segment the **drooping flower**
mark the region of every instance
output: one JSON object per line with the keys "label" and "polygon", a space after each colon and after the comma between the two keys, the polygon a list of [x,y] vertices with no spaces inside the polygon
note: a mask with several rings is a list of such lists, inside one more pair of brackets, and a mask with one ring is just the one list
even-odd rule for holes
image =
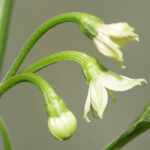
{"label": "drooping flower", "polygon": [[104,55],[113,59],[118,62],[121,67],[124,68],[124,66],[122,64],[123,59],[123,55],[120,49],[120,48],[124,46],[129,42],[133,40],[137,40],[138,42],[138,35],[134,33],[134,28],[130,27],[127,23],[116,23],[112,24],[108,24],[110,25],[103,24],[99,24],[98,27],[98,31],[97,35],[93,38],[93,40],[98,50]]}
{"label": "drooping flower", "polygon": [[101,119],[103,117],[103,113],[107,105],[108,97],[107,88],[108,90],[117,91],[125,91],[130,89],[137,85],[141,85],[142,82],[146,82],[146,80],[142,79],[133,79],[120,75],[117,74],[113,72],[109,71],[104,71],[106,72],[101,72],[101,74],[96,78],[90,81],[88,95],[87,94],[87,99],[85,104],[84,113],[84,118],[87,122],[91,122],[90,121],[88,117],[88,112],[89,114],[90,110],[96,112]]}
{"label": "drooping flower", "polygon": [[120,23],[104,24],[103,20],[102,20],[95,16],[89,14],[83,13],[79,13],[79,24],[81,29],[84,34],[94,42],[98,50],[104,55],[108,57],[113,59],[118,62],[121,68],[122,68],[126,67],[122,65],[123,60],[123,55],[120,49],[120,48],[124,46],[128,43],[133,40],[135,40],[139,41],[138,36],[134,31],[134,28],[133,28],[126,23]]}

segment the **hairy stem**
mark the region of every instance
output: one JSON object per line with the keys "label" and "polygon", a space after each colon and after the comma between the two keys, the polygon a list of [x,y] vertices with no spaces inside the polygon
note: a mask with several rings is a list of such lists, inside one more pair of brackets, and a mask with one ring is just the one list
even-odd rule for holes
{"label": "hairy stem", "polygon": [[3,59],[4,53],[6,42],[8,29],[9,21],[11,13],[12,4],[12,0],[0,0],[0,74],[1,76],[2,69]]}
{"label": "hairy stem", "polygon": [[4,123],[0,117],[0,131],[2,134],[2,136],[4,144],[5,150],[11,150],[11,147],[8,135],[6,129],[6,128],[4,124]]}
{"label": "hairy stem", "polygon": [[81,17],[81,13],[75,12],[73,13],[68,13],[59,15],[55,17],[54,17],[43,24],[34,32],[28,40],[18,56],[11,67],[6,76],[4,80],[5,81],[9,78],[16,74],[16,73],[24,60],[30,51],[31,49],[34,45],[40,38],[44,33],[53,27],[61,23],[68,22],[74,22],[79,23],[80,17]]}
{"label": "hairy stem", "polygon": [[119,150],[128,143],[139,135],[141,134],[150,128],[150,102],[145,108],[144,110],[134,122],[130,125],[128,129],[123,132],[122,134],[112,141],[109,145],[104,148],[104,150]]}

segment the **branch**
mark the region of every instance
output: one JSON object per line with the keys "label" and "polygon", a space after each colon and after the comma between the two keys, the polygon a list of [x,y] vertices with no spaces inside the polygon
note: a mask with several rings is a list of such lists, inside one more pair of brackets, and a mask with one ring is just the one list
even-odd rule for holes
{"label": "branch", "polygon": [[0,131],[1,131],[4,144],[5,150],[11,150],[11,147],[8,135],[6,129],[6,128],[1,118],[0,119]]}
{"label": "branch", "polygon": [[12,0],[0,0],[0,73],[1,75],[3,60],[4,52],[7,38],[7,34],[8,30],[9,21],[11,13],[12,4]]}
{"label": "branch", "polygon": [[144,110],[135,121],[131,124],[127,130],[126,130],[119,136],[111,142],[108,146],[103,149],[106,150],[119,150],[128,143],[135,138],[141,134],[146,131],[150,128],[150,103],[148,104],[147,105]]}

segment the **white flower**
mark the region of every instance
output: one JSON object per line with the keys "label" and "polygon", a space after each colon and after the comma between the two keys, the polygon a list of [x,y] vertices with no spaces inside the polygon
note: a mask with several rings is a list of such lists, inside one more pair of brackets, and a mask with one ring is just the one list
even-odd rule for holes
{"label": "white flower", "polygon": [[107,25],[105,24],[99,24],[98,30],[98,34],[97,35],[93,40],[97,48],[102,54],[115,60],[119,63],[122,68],[125,67],[122,64],[123,59],[123,55],[121,51],[120,52],[120,48],[124,46],[129,42],[135,39],[136,40],[138,41],[138,35],[133,32],[134,30],[135,29],[131,27],[126,23],[116,23],[114,24]]}
{"label": "white flower", "polygon": [[117,74],[110,71],[105,71],[107,72],[102,72],[96,79],[91,81],[89,85],[89,89],[87,99],[85,105],[84,111],[84,115],[83,117],[87,122],[91,122],[90,121],[87,116],[90,111],[91,107],[92,109],[92,110],[96,111],[99,117],[102,118],[103,114],[104,111],[107,104],[108,98],[107,89],[115,91],[123,91],[128,90],[137,85],[141,85],[142,82],[146,82],[146,80],[142,79],[133,79],[120,75]]}

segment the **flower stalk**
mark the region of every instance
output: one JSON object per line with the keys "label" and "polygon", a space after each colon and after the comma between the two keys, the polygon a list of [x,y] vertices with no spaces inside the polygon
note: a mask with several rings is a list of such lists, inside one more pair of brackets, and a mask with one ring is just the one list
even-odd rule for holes
{"label": "flower stalk", "polygon": [[119,136],[115,139],[107,146],[103,149],[106,150],[119,150],[123,147],[128,143],[141,134],[149,129],[150,129],[150,102],[149,105],[148,103],[143,111],[135,121],[131,124],[127,130],[126,130]]}
{"label": "flower stalk", "polygon": [[6,42],[8,33],[8,29],[11,12],[12,6],[13,1],[11,0],[0,0],[0,76],[1,74],[3,61],[5,46],[6,46]]}
{"label": "flower stalk", "polygon": [[[29,39],[24,46],[11,67],[4,79],[4,81],[5,81],[14,75],[15,75],[22,63],[30,51],[31,49],[40,38],[46,32],[53,27],[59,24],[66,22],[74,22],[78,24],[81,28],[81,29],[84,33],[89,35],[88,31],[89,33],[89,30],[91,35],[92,33],[95,34],[91,36],[97,35],[95,30],[97,29],[96,26],[98,20],[101,24],[102,22],[102,21],[96,17],[93,16],[85,13],[76,12],[72,12],[72,13],[61,14],[52,18],[51,19],[47,21],[43,24],[31,35]],[[93,19],[92,23],[89,23],[89,22],[91,18]],[[88,23],[84,22],[86,21],[86,18],[88,18]],[[90,24],[94,25],[91,28]]]}
{"label": "flower stalk", "polygon": [[8,90],[12,87],[22,82],[29,82],[37,86],[40,90],[43,96],[44,96],[45,104],[48,104],[50,101],[50,99],[56,98],[58,97],[54,90],[52,88],[47,82],[47,81],[43,79],[43,78],[38,75],[30,73],[26,74],[25,73],[23,74],[19,74],[2,83],[0,86],[0,96],[1,96]]}
{"label": "flower stalk", "polygon": [[1,118],[0,119],[0,132],[1,132],[4,144],[5,150],[11,150],[11,145],[9,139],[8,132],[7,134],[6,126]]}
{"label": "flower stalk", "polygon": [[82,67],[80,68],[85,68],[85,65],[89,62],[88,60],[92,57],[82,52],[76,51],[63,51],[61,52],[55,53],[45,57],[34,63],[27,67],[22,71],[20,72],[27,73],[33,73],[45,68],[46,67],[52,64],[57,63],[63,61],[72,61],[77,63]]}

